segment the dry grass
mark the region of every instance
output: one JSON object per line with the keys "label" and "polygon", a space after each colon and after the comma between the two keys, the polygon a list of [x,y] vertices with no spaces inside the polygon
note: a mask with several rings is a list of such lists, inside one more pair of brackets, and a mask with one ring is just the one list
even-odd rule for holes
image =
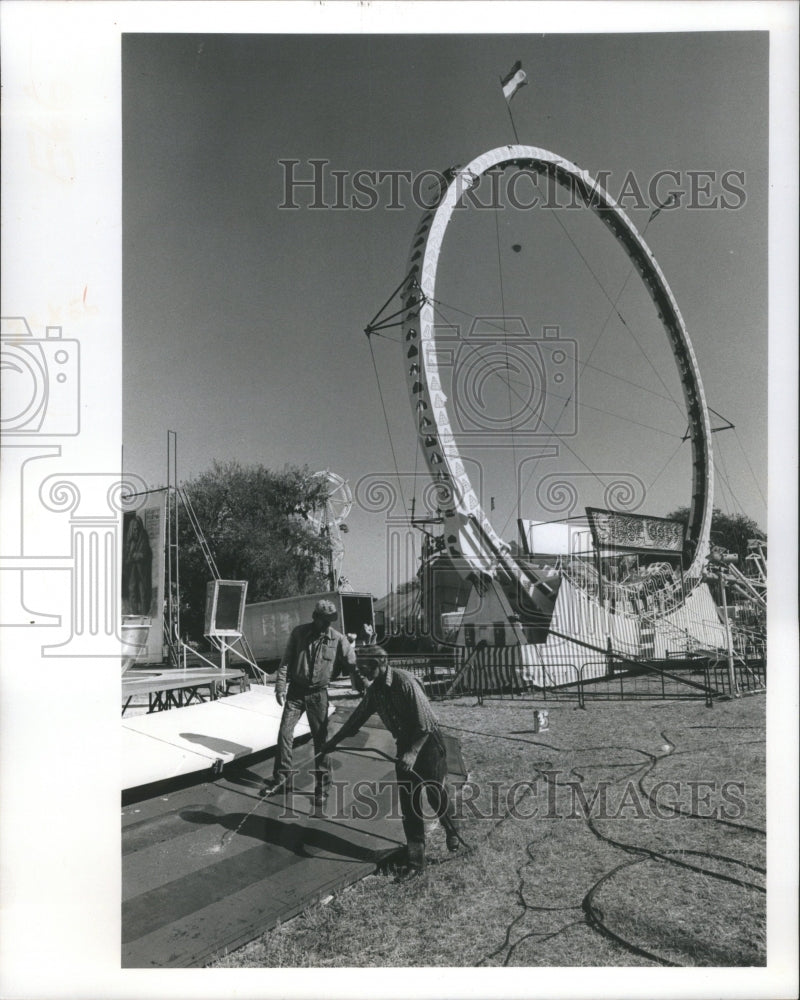
{"label": "dry grass", "polygon": [[[492,819],[478,819],[467,811],[462,834],[475,850],[454,860],[447,855],[440,829],[429,837],[429,873],[405,886],[376,873],[215,963],[218,967],[519,966],[741,966],[765,964],[765,743],[764,698],[750,697],[705,708],[701,703],[592,704],[583,712],[570,705],[550,706],[550,731],[534,735],[532,702],[488,700],[481,708],[468,699],[435,706],[441,722],[460,738],[471,781],[485,790],[487,782],[531,781],[519,804],[527,818],[501,813]],[[605,814],[582,812],[578,790],[590,801],[593,794],[605,794]]]}

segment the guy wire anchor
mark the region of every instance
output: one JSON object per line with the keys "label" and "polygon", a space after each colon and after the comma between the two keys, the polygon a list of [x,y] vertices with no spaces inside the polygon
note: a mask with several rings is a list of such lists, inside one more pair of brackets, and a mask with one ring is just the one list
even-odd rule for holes
{"label": "guy wire anchor", "polygon": [[[368,338],[382,330],[402,326],[402,320],[396,321],[398,317],[403,317],[409,313],[409,307],[405,306],[386,316],[382,315],[393,300],[402,290],[408,281],[410,274],[406,275],[387,299],[364,329],[364,332]],[[412,282],[412,286],[419,296],[415,306],[420,307],[425,300],[416,278]]]}

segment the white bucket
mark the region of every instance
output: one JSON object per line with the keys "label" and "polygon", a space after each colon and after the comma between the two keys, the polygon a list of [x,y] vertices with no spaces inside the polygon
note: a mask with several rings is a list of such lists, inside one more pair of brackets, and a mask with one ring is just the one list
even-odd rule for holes
{"label": "white bucket", "polygon": [[136,616],[123,616],[121,631],[122,645],[121,665],[123,674],[143,655],[146,650],[151,621],[150,617]]}

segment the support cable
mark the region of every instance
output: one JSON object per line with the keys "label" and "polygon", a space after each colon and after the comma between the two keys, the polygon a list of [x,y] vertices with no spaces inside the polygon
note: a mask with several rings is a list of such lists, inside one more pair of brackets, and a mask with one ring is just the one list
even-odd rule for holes
{"label": "support cable", "polygon": [[662,475],[681,449],[684,442],[681,440],[675,449],[650,483],[647,489],[651,489]]}
{"label": "support cable", "polygon": [[[673,395],[664,395],[647,386],[585,361],[582,365],[581,372],[587,367],[608,377],[638,389],[656,398],[666,402],[675,403]],[[477,314],[468,311],[438,298],[430,299],[433,305],[440,307],[439,311],[443,316],[443,310],[459,313],[473,321],[479,318]],[[488,327],[503,332],[503,327],[487,318],[480,317],[481,321]],[[689,440],[688,434],[682,439]],[[578,402],[579,406],[586,405]],[[570,397],[556,397],[568,399]]]}
{"label": "support cable", "polygon": [[[516,450],[511,397],[512,391],[510,377],[508,338],[505,303],[502,260],[500,245],[500,235],[498,211],[496,208],[493,213],[495,224],[496,245],[499,286],[501,302],[502,329],[506,371],[506,383],[508,391],[508,413],[511,442],[513,474],[515,478],[517,473]],[[506,101],[510,114],[510,104]],[[517,510],[515,506],[512,515]]]}
{"label": "support cable", "polygon": [[[569,232],[560,217],[552,210],[551,215],[560,227],[611,306],[611,310],[596,341],[589,354],[590,359],[612,315],[616,314],[623,326],[628,332],[653,371],[655,375],[679,412],[683,417],[683,410],[679,403],[675,400],[660,374],[640,343],[634,332],[617,308],[617,304],[634,268],[631,266],[620,290],[615,299],[612,298]],[[642,232],[644,236],[650,223],[650,219]],[[538,183],[535,179],[534,182],[538,190]]]}
{"label": "support cable", "polygon": [[737,430],[734,427],[734,435],[739,445],[760,497],[766,509],[767,506],[767,502],[759,483],[740,438]]}
{"label": "support cable", "polygon": [[374,372],[389,442],[393,463],[398,484],[398,488],[407,519],[409,516],[408,507],[405,498],[390,426],[376,362],[372,345],[371,335],[368,332],[367,337],[369,343],[370,355]]}
{"label": "support cable", "polygon": [[[582,458],[566,441],[562,441],[563,445],[583,467],[602,484],[602,479]],[[502,528],[500,534],[505,530],[509,523],[518,511],[519,501],[524,490],[524,487],[517,502]],[[555,430],[542,418],[541,423],[551,432],[551,436],[555,436]],[[515,393],[519,399],[523,399],[520,393]],[[533,474],[533,471],[529,477],[528,482]],[[434,307],[435,310],[438,314],[439,310]]]}

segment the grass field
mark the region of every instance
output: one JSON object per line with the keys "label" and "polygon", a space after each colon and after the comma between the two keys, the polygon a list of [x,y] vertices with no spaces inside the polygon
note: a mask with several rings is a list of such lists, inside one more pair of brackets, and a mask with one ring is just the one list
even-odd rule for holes
{"label": "grass field", "polygon": [[428,836],[428,872],[407,885],[395,884],[390,874],[375,874],[214,963],[215,967],[524,966],[760,966],[766,963],[765,698],[757,696],[705,706],[700,702],[589,703],[586,709],[549,704],[549,730],[534,733],[534,701],[488,700],[480,707],[470,697],[434,706],[445,731],[460,738],[470,780],[460,794],[464,839],[473,850],[448,856],[440,827]]}

